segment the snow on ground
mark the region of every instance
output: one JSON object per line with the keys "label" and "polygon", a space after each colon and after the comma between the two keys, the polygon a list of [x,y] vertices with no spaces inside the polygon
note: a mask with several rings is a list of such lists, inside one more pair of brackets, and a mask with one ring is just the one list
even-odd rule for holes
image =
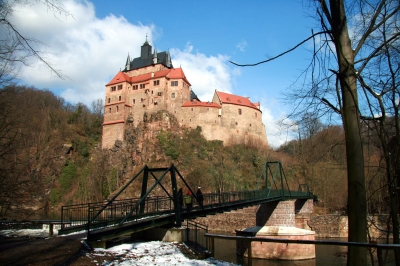
{"label": "snow on ground", "polygon": [[[10,237],[40,237],[44,238],[49,236],[49,231],[45,229],[8,229],[6,230],[0,230],[0,235]],[[54,234],[56,235],[57,234],[57,230],[54,230]]]}
{"label": "snow on ground", "polygon": [[[99,248],[95,248],[92,252],[85,254],[102,266],[112,266],[151,265],[157,265],[161,266],[166,265],[188,265],[192,266],[215,265],[223,266],[234,265],[234,264],[209,258],[204,260],[200,260],[190,259],[184,256],[178,247],[178,243],[173,243],[157,241],[153,241],[149,242],[142,242],[118,245],[107,249]],[[0,235],[11,237],[22,237],[26,236],[35,237],[48,237],[48,230],[42,229],[12,229],[8,230],[0,230]],[[104,261],[104,257],[108,257],[108,255],[112,255],[113,259],[110,261]],[[55,234],[57,234],[55,229]]]}
{"label": "snow on ground", "polygon": [[103,262],[102,265],[107,266],[111,266],[150,265],[194,265],[198,266],[209,265],[235,265],[230,263],[217,260],[210,258],[203,260],[196,260],[190,259],[184,256],[176,244],[172,243],[157,241],[152,241],[150,242],[145,242],[119,245],[108,249],[95,249],[92,255],[105,256],[104,252],[111,253],[115,256],[115,260],[108,262]]}

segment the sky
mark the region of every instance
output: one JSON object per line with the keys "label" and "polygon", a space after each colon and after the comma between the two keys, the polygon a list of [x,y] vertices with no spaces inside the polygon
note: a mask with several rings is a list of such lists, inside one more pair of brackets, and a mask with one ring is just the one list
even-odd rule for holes
{"label": "sky", "polygon": [[318,30],[315,19],[310,14],[314,13],[307,5],[308,1],[296,0],[274,1],[257,0],[249,1],[213,1],[209,0],[197,1],[176,1],[96,0],[89,1],[73,0],[63,0],[62,6],[70,15],[54,13],[38,1],[30,1],[32,5],[16,6],[9,19],[23,35],[41,41],[34,46],[42,54],[46,60],[68,77],[64,79],[57,78],[36,59],[31,59],[30,65],[21,69],[20,83],[33,86],[39,89],[48,89],[73,104],[80,102],[90,106],[95,99],[105,99],[105,85],[124,67],[128,54],[132,58],[140,56],[140,47],[147,39],[158,52],[169,50],[174,67],[181,67],[201,101],[211,101],[215,90],[226,92],[250,98],[251,102],[260,102],[269,143],[271,147],[275,148],[292,139],[293,135],[289,134],[277,123],[292,111],[292,106],[284,104],[284,95],[311,59],[311,44],[307,43],[291,53],[269,63],[253,67],[238,67],[228,62],[232,61],[244,64],[262,61],[281,53],[310,36],[312,29]]}

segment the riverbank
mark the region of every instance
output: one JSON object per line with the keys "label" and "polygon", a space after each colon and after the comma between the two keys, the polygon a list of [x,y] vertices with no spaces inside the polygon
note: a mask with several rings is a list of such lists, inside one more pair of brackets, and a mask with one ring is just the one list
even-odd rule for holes
{"label": "riverbank", "polygon": [[90,266],[99,265],[118,266],[141,265],[199,265],[197,266],[215,265],[226,266],[234,264],[228,262],[220,261],[211,258],[204,260],[199,260],[196,255],[184,244],[180,243],[169,243],[158,241],[130,243],[114,243],[113,247],[106,249],[92,249],[83,242],[85,234],[75,234],[64,236],[60,236],[45,238],[37,236],[47,233],[47,230],[28,230],[0,231],[0,266],[14,265],[18,266],[23,265],[40,266],[44,265],[65,266]]}

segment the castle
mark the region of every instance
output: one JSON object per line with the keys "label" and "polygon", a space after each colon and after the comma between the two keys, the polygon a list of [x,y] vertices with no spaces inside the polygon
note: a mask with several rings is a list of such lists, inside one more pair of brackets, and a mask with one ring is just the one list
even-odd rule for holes
{"label": "castle", "polygon": [[252,140],[261,141],[268,145],[265,128],[262,122],[262,113],[260,109],[260,104],[251,102],[249,98],[221,92],[215,91],[212,101],[202,102],[191,89],[191,85],[181,68],[173,68],[169,52],[156,52],[147,40],[141,47],[141,56],[132,60],[128,54],[124,70],[118,72],[114,78],[106,85],[106,94],[104,110],[104,118],[102,140],[102,149],[112,148],[116,140],[124,140],[124,132],[130,126],[137,126],[143,119],[145,113],[149,114],[161,110],[166,110],[175,116],[182,127],[191,128],[202,127],[202,133],[207,140],[220,140],[225,143],[245,143]]}

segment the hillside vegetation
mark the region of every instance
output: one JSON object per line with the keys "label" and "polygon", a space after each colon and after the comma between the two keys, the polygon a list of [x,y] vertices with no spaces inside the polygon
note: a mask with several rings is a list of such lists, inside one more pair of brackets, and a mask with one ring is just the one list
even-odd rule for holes
{"label": "hillside vegetation", "polygon": [[[343,129],[339,126],[319,126],[317,130],[301,139],[289,142],[275,151],[257,142],[224,146],[221,141],[208,141],[202,136],[200,127],[193,129],[180,128],[174,116],[165,111],[145,115],[142,122],[136,127],[131,127],[125,133],[126,141],[117,141],[112,149],[101,150],[101,130],[103,103],[99,101],[94,102],[90,108],[82,104],[71,105],[49,91],[20,86],[12,86],[0,90],[0,190],[0,214],[2,218],[28,219],[33,218],[58,218],[61,205],[106,200],[145,165],[152,167],[167,167],[173,163],[184,177],[191,187],[201,186],[204,192],[210,192],[255,189],[264,165],[268,161],[281,161],[291,189],[297,189],[298,184],[308,183],[311,191],[319,197],[319,206],[326,212],[346,212],[347,191],[346,184],[346,167]],[[387,198],[379,151],[372,134],[365,134],[368,181],[369,213],[387,213]],[[123,196],[132,197],[139,196],[141,185],[134,183]],[[177,186],[183,186],[181,181]],[[163,192],[156,190],[155,194]]]}

